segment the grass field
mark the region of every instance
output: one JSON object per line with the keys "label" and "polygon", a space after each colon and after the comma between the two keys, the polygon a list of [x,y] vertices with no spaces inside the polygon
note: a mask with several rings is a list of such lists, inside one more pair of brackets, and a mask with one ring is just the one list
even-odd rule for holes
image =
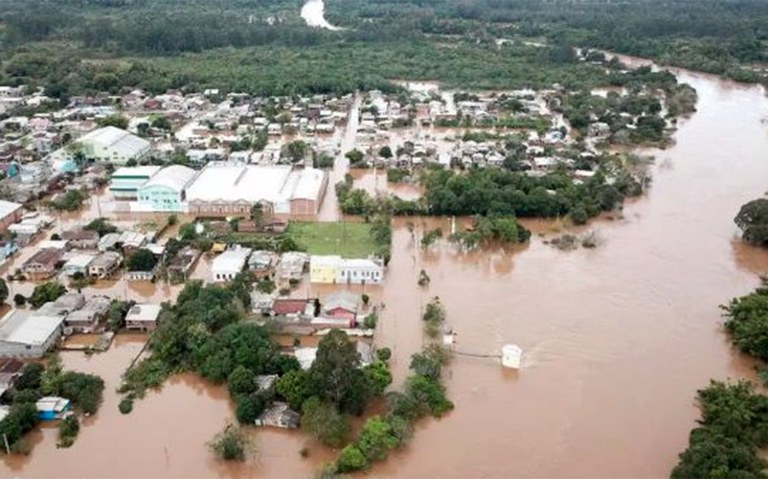
{"label": "grass field", "polygon": [[374,253],[375,245],[370,235],[371,224],[363,223],[319,222],[291,222],[288,229],[290,236],[311,254],[324,255],[338,254],[346,258],[364,258]]}

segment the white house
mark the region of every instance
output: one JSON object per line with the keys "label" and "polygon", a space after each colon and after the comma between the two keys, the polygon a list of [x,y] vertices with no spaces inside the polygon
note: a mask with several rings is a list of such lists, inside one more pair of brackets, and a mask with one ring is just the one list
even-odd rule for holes
{"label": "white house", "polygon": [[338,283],[361,284],[378,284],[382,282],[384,277],[384,270],[383,265],[379,260],[365,259],[343,259],[340,265]]}
{"label": "white house", "polygon": [[212,263],[211,270],[212,281],[216,282],[231,281],[238,273],[242,272],[250,255],[252,250],[248,248],[236,246],[225,251],[215,258]]}

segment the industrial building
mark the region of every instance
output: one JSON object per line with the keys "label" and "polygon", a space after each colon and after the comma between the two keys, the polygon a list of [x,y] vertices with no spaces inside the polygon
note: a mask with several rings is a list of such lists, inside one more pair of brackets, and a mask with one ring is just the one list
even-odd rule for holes
{"label": "industrial building", "polygon": [[110,191],[115,198],[121,200],[137,200],[139,189],[143,186],[156,174],[161,170],[161,166],[139,166],[137,167],[122,167],[116,170],[111,176]]}
{"label": "industrial building", "polygon": [[326,172],[312,168],[292,170],[290,166],[276,166],[248,165],[229,163],[209,163],[192,181],[186,192],[189,213],[204,216],[218,216],[249,215],[254,204],[261,203],[267,215],[300,216],[317,214],[324,196],[328,181]]}
{"label": "industrial building", "polygon": [[43,314],[28,311],[10,310],[0,321],[0,357],[14,357],[37,358],[43,357],[53,346],[61,335],[63,330],[64,316]]}
{"label": "industrial building", "polygon": [[90,132],[77,140],[87,158],[91,158],[98,161],[103,161],[121,165],[126,163],[130,160],[139,160],[148,157],[151,147],[150,142],[117,127],[107,126]]}
{"label": "industrial building", "polygon": [[187,186],[191,183],[197,173],[195,170],[181,165],[171,165],[158,171],[147,180],[138,190],[138,200],[142,210],[157,212],[178,212],[183,211],[186,198],[185,195]]}

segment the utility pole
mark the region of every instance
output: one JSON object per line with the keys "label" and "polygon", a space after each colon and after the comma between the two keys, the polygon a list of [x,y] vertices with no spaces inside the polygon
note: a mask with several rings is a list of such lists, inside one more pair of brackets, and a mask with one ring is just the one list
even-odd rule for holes
{"label": "utility pole", "polygon": [[6,452],[9,456],[11,453],[11,452],[8,441],[7,436],[4,432],[3,434],[3,438],[6,451]]}

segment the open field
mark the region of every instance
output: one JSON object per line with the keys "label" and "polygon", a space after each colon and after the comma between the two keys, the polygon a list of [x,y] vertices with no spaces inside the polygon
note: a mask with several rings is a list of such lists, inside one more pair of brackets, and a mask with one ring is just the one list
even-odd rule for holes
{"label": "open field", "polygon": [[370,235],[371,224],[365,223],[330,222],[291,222],[288,229],[288,234],[301,246],[311,254],[325,255],[338,254],[347,258],[364,258],[374,253],[375,245]]}

